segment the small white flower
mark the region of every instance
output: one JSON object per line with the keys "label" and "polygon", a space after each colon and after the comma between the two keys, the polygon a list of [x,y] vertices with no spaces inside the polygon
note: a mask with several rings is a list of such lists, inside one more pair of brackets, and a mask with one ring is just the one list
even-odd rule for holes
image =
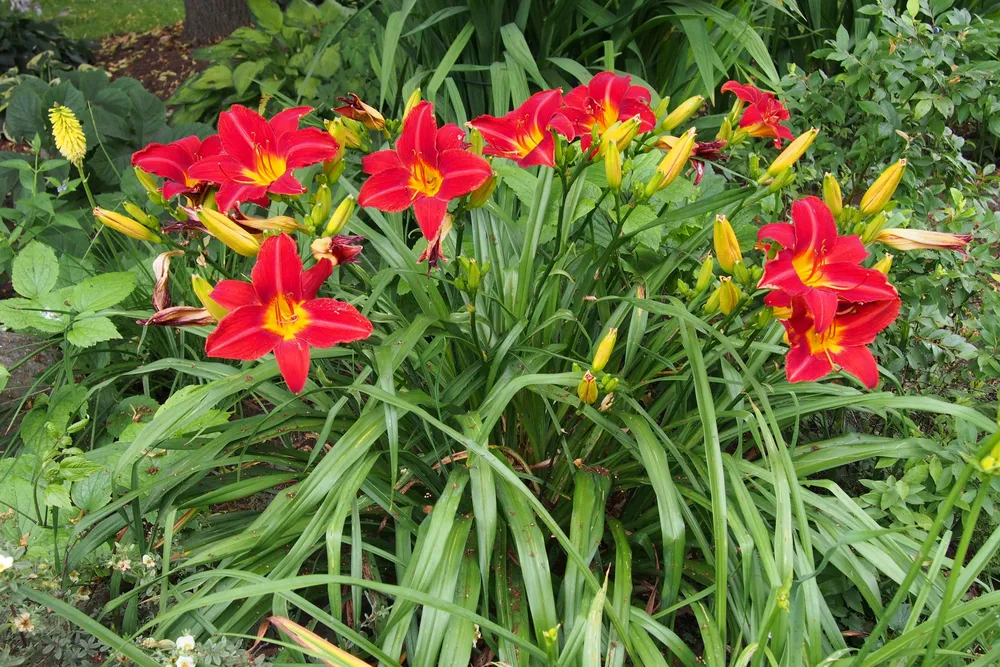
{"label": "small white flower", "polygon": [[5,554],[0,554],[0,572],[2,572],[13,567],[14,558]]}
{"label": "small white flower", "polygon": [[178,657],[175,663],[175,667],[196,667],[196,662],[194,658],[190,656],[185,656]]}
{"label": "small white flower", "polygon": [[147,569],[151,569],[155,568],[156,563],[153,557],[149,554],[144,554],[142,557],[142,563]]}
{"label": "small white flower", "polygon": [[115,567],[121,571],[124,572],[131,570],[131,561],[128,559],[121,559],[115,563]]}
{"label": "small white flower", "polygon": [[193,651],[195,647],[195,639],[190,635],[184,635],[177,638],[175,642],[175,646],[178,651],[186,652]]}
{"label": "small white flower", "polygon": [[74,570],[69,573],[68,577],[71,583],[75,584],[79,582],[80,578],[80,575],[78,571]]}
{"label": "small white flower", "polygon": [[14,619],[13,624],[16,631],[23,633],[32,633],[35,629],[31,619],[30,613],[26,612],[23,612]]}

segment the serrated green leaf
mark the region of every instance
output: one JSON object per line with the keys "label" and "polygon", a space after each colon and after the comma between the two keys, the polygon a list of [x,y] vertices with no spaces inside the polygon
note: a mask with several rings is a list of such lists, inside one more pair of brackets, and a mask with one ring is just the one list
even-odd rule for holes
{"label": "serrated green leaf", "polygon": [[34,240],[18,254],[13,263],[11,278],[15,291],[22,296],[29,298],[35,298],[50,291],[55,285],[58,278],[59,266],[55,253],[50,247]]}
{"label": "serrated green leaf", "polygon": [[112,321],[108,317],[99,316],[76,320],[67,335],[67,341],[79,347],[89,347],[104,341],[121,338],[120,334]]}
{"label": "serrated green leaf", "polygon": [[94,276],[83,281],[74,287],[69,299],[70,305],[78,311],[95,311],[110,307],[117,304],[127,297],[133,291],[135,284],[134,274],[127,272],[116,272]]}

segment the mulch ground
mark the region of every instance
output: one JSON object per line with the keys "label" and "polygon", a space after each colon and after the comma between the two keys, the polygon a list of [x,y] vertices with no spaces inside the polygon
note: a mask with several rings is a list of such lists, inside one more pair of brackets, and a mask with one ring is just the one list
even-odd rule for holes
{"label": "mulch ground", "polygon": [[131,33],[109,36],[102,41],[101,48],[95,55],[94,65],[105,68],[113,78],[129,77],[139,80],[145,88],[165,102],[189,76],[205,68],[209,63],[197,61],[192,56],[193,47],[182,39],[183,22],[162,27],[144,33]]}

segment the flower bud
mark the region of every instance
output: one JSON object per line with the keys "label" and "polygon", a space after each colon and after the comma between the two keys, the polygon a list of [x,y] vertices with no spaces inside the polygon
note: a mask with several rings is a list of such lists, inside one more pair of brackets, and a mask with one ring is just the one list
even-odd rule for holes
{"label": "flower bud", "polygon": [[334,266],[350,263],[358,263],[357,256],[362,252],[363,248],[359,243],[365,239],[361,236],[344,236],[338,235],[331,237],[321,237],[314,240],[311,244],[311,251],[314,258],[318,261],[325,259],[330,260]]}
{"label": "flower bud", "polygon": [[179,250],[174,250],[161,253],[154,259],[152,265],[154,280],[154,286],[152,294],[152,303],[155,310],[159,311],[170,307],[171,301],[169,290],[169,277],[170,265],[172,257],[184,255],[183,251]]}
{"label": "flower bud", "polygon": [[728,117],[724,118],[719,131],[716,136],[716,140],[729,141],[733,138],[733,129]]}
{"label": "flower bud", "polygon": [[694,114],[701,106],[704,100],[704,96],[696,95],[684,101],[667,116],[660,125],[663,131],[669,132],[691,118]]}
{"label": "flower bud", "polygon": [[473,258],[461,256],[458,259],[461,269],[461,279],[463,287],[463,291],[470,293],[475,293],[478,289],[481,279],[482,273],[477,261]]}
{"label": "flower bud", "polygon": [[873,215],[883,210],[890,201],[902,178],[907,164],[906,159],[901,159],[884,170],[881,174],[863,195],[860,205],[860,211],[863,216]]}
{"label": "flower bud", "polygon": [[145,190],[150,194],[160,194],[159,186],[154,176],[151,174],[136,166],[134,170],[136,177]]}
{"label": "flower bud", "polygon": [[872,269],[879,272],[884,275],[888,275],[892,265],[893,258],[892,254],[887,253],[884,257],[873,265]]}
{"label": "flower bud", "polygon": [[406,103],[403,114],[403,121],[407,117],[410,112],[421,100],[421,90],[418,86],[410,95]]}
{"label": "flower bud", "polygon": [[774,177],[786,170],[799,160],[813,142],[818,134],[819,130],[815,128],[811,129],[803,133],[788,145],[769,166],[765,174],[765,178],[770,177]]}
{"label": "flower bud", "polygon": [[107,226],[125,235],[138,240],[157,242],[161,241],[160,237],[147,227],[132,219],[122,214],[97,207],[93,211],[93,215],[101,222]]}
{"label": "flower bud", "polygon": [[323,165],[323,174],[325,175],[328,184],[333,184],[337,182],[343,173],[346,166],[343,160],[327,161]]}
{"label": "flower bud", "polygon": [[238,222],[241,226],[250,228],[259,232],[270,231],[278,231],[288,233],[292,233],[296,231],[305,231],[306,227],[298,223],[295,219],[288,216],[274,216],[270,218],[243,218]]}
{"label": "flower bud", "polygon": [[327,223],[322,235],[328,237],[336,236],[344,227],[352,215],[355,209],[355,198],[350,195],[343,199],[335,210]]}
{"label": "flower bud", "polygon": [[708,288],[714,276],[714,260],[710,253],[703,262],[697,275],[695,287],[695,293],[699,294]]}
{"label": "flower bud", "polygon": [[145,212],[142,208],[130,202],[126,201],[123,202],[123,206],[132,217],[142,224],[154,230],[159,230],[159,221],[154,217]]}
{"label": "flower bud", "polygon": [[214,287],[205,278],[198,274],[192,274],[192,285],[194,293],[203,306],[215,319],[221,320],[229,311],[211,297]]}
{"label": "flower bud", "polygon": [[579,383],[577,392],[580,400],[587,404],[591,404],[596,401],[598,393],[598,388],[595,376],[588,370],[584,375],[583,379]]}
{"label": "flower bud", "polygon": [[861,233],[862,243],[867,244],[874,242],[888,221],[888,214],[882,211],[873,218],[866,224],[858,222],[863,228]]}
{"label": "flower bud", "polygon": [[842,192],[839,183],[833,174],[827,172],[824,176],[822,185],[823,199],[829,209],[835,218],[839,218],[843,208]]}
{"label": "flower bud", "polygon": [[604,149],[604,161],[606,178],[610,189],[616,193],[620,191],[622,180],[622,164],[620,151],[615,143],[609,142]]}
{"label": "flower bud", "polygon": [[469,127],[469,141],[471,146],[470,151],[479,156],[482,156],[485,144],[485,141],[481,133],[473,127]]}
{"label": "flower bud", "polygon": [[614,142],[620,151],[624,151],[635,137],[641,124],[641,120],[640,116],[636,115],[607,130],[601,137],[601,153],[603,153],[608,142]]}
{"label": "flower bud", "polygon": [[187,306],[173,306],[156,312],[151,318],[135,320],[137,324],[145,326],[151,325],[181,327],[182,326],[203,326],[213,324],[217,321],[206,309]]}
{"label": "flower bud", "polygon": [[727,276],[720,277],[719,297],[719,308],[724,315],[729,315],[736,307],[742,297],[742,293],[739,287]]}
{"label": "flower bud", "polygon": [[707,300],[704,306],[704,312],[710,315],[718,312],[720,307],[722,286],[720,284],[712,293]]}
{"label": "flower bud", "polygon": [[361,123],[370,130],[383,131],[385,128],[385,119],[379,111],[364,102],[354,93],[348,93],[348,97],[341,97],[337,98],[343,105],[335,108],[334,111],[348,118]]}
{"label": "flower bud", "polygon": [[657,119],[663,118],[667,112],[669,108],[670,96],[662,97],[654,110],[654,114]]}
{"label": "flower bud", "polygon": [[742,260],[738,260],[733,264],[732,274],[738,283],[745,286],[751,286],[754,282],[750,272]]}
{"label": "flower bud", "polygon": [[617,328],[611,328],[599,344],[594,354],[592,365],[593,372],[599,372],[603,370],[609,360],[614,348],[617,337]]}
{"label": "flower bud", "polygon": [[485,205],[489,200],[497,185],[497,177],[495,171],[487,180],[470,194],[469,204],[470,208],[479,208]]}
{"label": "flower bud", "polygon": [[1000,464],[995,457],[991,455],[987,455],[980,460],[980,465],[985,472],[991,473],[998,468],[1000,468]]}
{"label": "flower bud", "polygon": [[313,207],[308,218],[308,226],[313,229],[319,226],[322,222],[328,218],[332,205],[332,190],[325,184],[321,184],[317,190]]}
{"label": "flower bud", "polygon": [[731,125],[735,127],[738,123],[742,115],[743,110],[745,106],[745,101],[741,99],[737,98],[734,103],[727,117]]}
{"label": "flower bud", "polygon": [[741,249],[731,224],[724,215],[718,215],[715,220],[713,230],[713,240],[715,252],[721,268],[727,273],[732,273],[734,264],[742,259]]}
{"label": "flower bud", "polygon": [[202,207],[197,214],[199,219],[211,235],[216,237],[225,245],[241,255],[248,257],[255,257],[260,249],[260,241],[258,237],[245,230],[225,215],[213,209]]}
{"label": "flower bud", "polygon": [[660,190],[671,184],[680,174],[687,163],[694,145],[696,133],[694,128],[689,128],[678,140],[661,161],[652,177],[646,186],[644,194],[647,199]]}
{"label": "flower bud", "polygon": [[876,241],[897,249],[902,250],[935,249],[933,250],[949,249],[964,252],[972,238],[972,234],[959,235],[932,231],[898,228],[887,228],[880,231],[875,238]]}

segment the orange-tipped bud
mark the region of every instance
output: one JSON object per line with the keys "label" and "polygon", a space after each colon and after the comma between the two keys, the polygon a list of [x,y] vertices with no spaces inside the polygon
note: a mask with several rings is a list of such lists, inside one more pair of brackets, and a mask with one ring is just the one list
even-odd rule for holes
{"label": "orange-tipped bud", "polygon": [[587,404],[591,404],[596,401],[598,394],[598,388],[595,376],[588,370],[584,375],[578,386],[578,396],[580,400]]}
{"label": "orange-tipped bud", "polygon": [[125,235],[138,240],[157,242],[161,241],[160,237],[147,227],[136,221],[122,214],[97,207],[93,210],[93,215],[101,222],[107,226]]}
{"label": "orange-tipped bud", "polygon": [[713,240],[715,252],[721,268],[728,273],[732,273],[734,264],[742,260],[742,253],[732,226],[725,215],[718,215],[715,220],[713,230]]}
{"label": "orange-tipped bud", "polygon": [[865,193],[862,198],[859,208],[863,216],[873,215],[881,211],[887,206],[899,184],[905,171],[907,163],[906,159],[901,159],[892,165],[885,169]]}

